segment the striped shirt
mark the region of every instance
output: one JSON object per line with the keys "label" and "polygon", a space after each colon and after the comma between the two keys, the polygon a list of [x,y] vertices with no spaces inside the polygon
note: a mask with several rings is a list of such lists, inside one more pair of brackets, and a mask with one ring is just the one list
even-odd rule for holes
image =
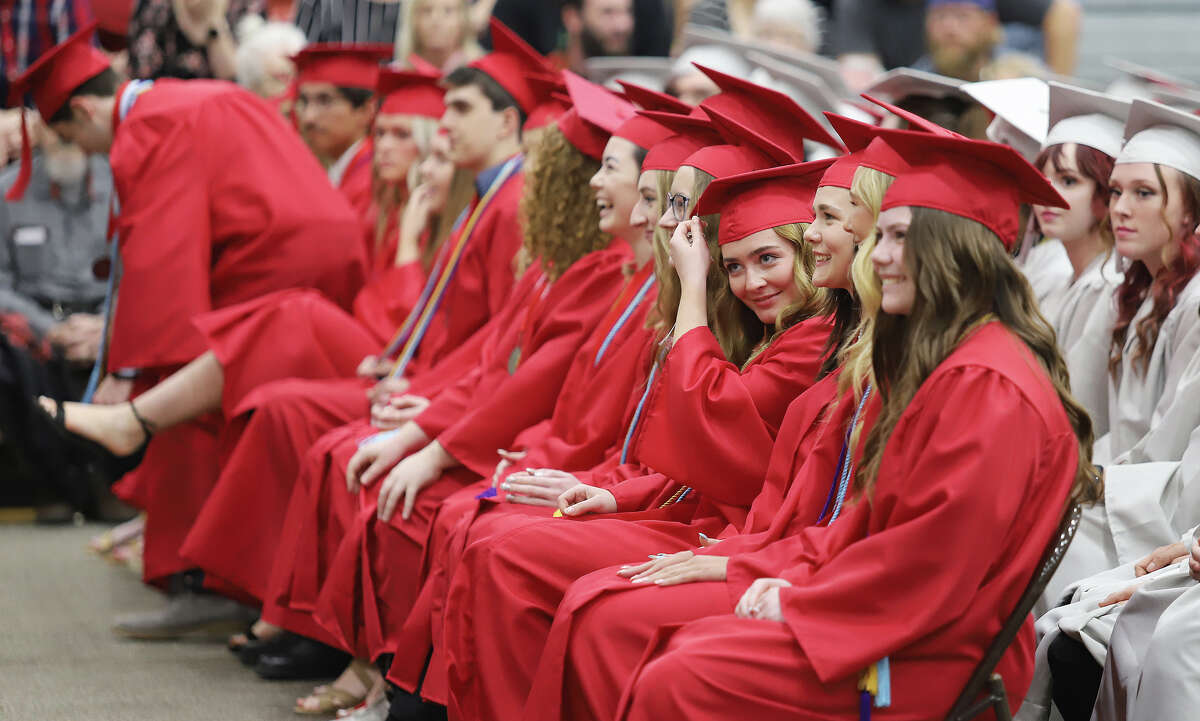
{"label": "striped shirt", "polygon": [[91,4],[82,0],[0,0],[0,101],[8,98],[8,84],[51,47],[64,40],[92,19]]}
{"label": "striped shirt", "polygon": [[379,43],[392,44],[395,40],[403,6],[402,2],[384,2],[368,0],[298,0],[295,23],[305,34],[310,43],[322,42],[331,43]]}

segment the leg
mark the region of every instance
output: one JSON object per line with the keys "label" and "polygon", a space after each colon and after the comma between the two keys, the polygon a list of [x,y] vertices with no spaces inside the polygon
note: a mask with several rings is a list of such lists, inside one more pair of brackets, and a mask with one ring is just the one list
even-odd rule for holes
{"label": "leg", "polygon": [[1132,721],[1149,719],[1187,718],[1193,716],[1200,705],[1200,586],[1194,586],[1179,597],[1163,614],[1153,633],[1141,674],[1141,680],[1131,717]]}
{"label": "leg", "polygon": [[1047,657],[1053,680],[1053,698],[1065,721],[1086,721],[1090,718],[1100,686],[1102,669],[1082,643],[1070,636],[1061,633],[1049,646]]}

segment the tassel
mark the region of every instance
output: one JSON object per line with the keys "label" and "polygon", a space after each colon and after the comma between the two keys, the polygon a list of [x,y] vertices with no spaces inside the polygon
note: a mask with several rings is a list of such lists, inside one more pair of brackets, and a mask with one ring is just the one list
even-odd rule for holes
{"label": "tassel", "polygon": [[498,493],[497,494],[497,490],[494,486],[489,488],[478,494],[475,498],[478,500],[482,500],[496,497]]}
{"label": "tassel", "polygon": [[5,197],[8,202],[17,202],[22,199],[30,183],[32,171],[32,149],[25,115],[26,111],[23,107],[19,109],[20,115],[20,126],[22,143],[20,165],[18,177],[7,193]]}
{"label": "tassel", "polygon": [[885,657],[876,664],[878,681],[878,689],[875,693],[875,706],[879,708],[886,708],[891,706],[890,662],[888,657]]}
{"label": "tassel", "polygon": [[859,706],[859,721],[870,721],[871,717],[871,697],[870,693],[866,691],[862,691],[860,695]]}

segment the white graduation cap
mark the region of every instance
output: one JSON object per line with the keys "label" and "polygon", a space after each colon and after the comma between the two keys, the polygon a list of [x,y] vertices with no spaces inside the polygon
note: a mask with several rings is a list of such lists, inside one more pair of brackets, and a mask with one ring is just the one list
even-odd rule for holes
{"label": "white graduation cap", "polygon": [[1190,111],[1200,110],[1200,90],[1186,88],[1168,89],[1156,87],[1152,91],[1153,99],[1168,105]]}
{"label": "white graduation cap", "polygon": [[598,56],[587,59],[585,76],[594,83],[612,87],[618,79],[658,90],[662,90],[675,60],[664,57],[622,56]]}
{"label": "white graduation cap", "polygon": [[1049,123],[1050,92],[1046,83],[1038,78],[1027,77],[966,83],[960,89],[993,113],[995,117],[987,129],[988,140],[1011,146],[1029,161],[1035,159],[1044,143]]}
{"label": "white graduation cap", "polygon": [[1162,86],[1168,89],[1176,89],[1183,88],[1187,89],[1200,90],[1200,86],[1187,80],[1150,67],[1119,58],[1113,57],[1105,57],[1104,63],[1139,82],[1155,86]]}
{"label": "white graduation cap", "polygon": [[1200,181],[1200,117],[1156,102],[1134,99],[1124,131],[1126,141],[1122,150],[1116,158],[1116,163],[1153,163],[1173,168]]}
{"label": "white graduation cap", "polygon": [[868,95],[884,98],[893,103],[898,103],[905,98],[913,96],[928,97],[937,99],[953,97],[968,101],[972,99],[960,88],[965,84],[963,80],[901,66],[888,71],[882,75],[864,92]]}
{"label": "white graduation cap", "polygon": [[694,66],[698,65],[710,68],[729,75],[744,79],[750,74],[751,66],[739,53],[727,46],[719,44],[707,44],[688,47],[679,57],[673,60],[669,77],[671,79],[700,71]]}
{"label": "white graduation cap", "polygon": [[1126,124],[1130,112],[1131,102],[1081,88],[1052,81],[1049,85],[1050,129],[1044,143],[1045,147],[1065,143],[1074,143],[1093,148],[1114,158],[1119,155],[1124,144]]}
{"label": "white graduation cap", "polygon": [[693,24],[689,24],[684,27],[683,38],[683,48],[688,48],[699,45],[717,44],[726,46],[744,54],[752,52],[769,56],[817,76],[825,82],[834,93],[841,97],[848,97],[852,95],[845,86],[838,63],[834,60],[816,54],[783,47],[774,44],[749,42],[739,39],[727,32]]}

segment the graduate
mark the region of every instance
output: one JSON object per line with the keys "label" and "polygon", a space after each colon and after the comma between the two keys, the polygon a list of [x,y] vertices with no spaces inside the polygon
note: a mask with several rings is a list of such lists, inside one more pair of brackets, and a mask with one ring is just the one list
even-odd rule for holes
{"label": "graduate", "polygon": [[[1101,490],[1090,458],[1091,434],[1088,416],[1069,394],[1066,370],[1047,323],[1038,315],[1032,291],[1007,254],[1016,240],[1018,203],[1066,204],[1040,174],[1008,147],[954,138],[927,138],[900,153],[917,165],[897,178],[884,198],[881,226],[908,224],[903,233],[885,234],[871,255],[884,291],[873,335],[873,374],[880,393],[879,415],[864,438],[861,457],[829,485],[833,511],[827,523],[792,530],[758,552],[730,556],[726,584],[688,584],[695,607],[711,592],[710,611],[690,623],[661,626],[646,637],[645,658],[636,662],[615,718],[722,718],[737,712],[764,718],[869,718],[875,705],[885,717],[921,719],[943,716],[1030,580],[1068,500],[1093,500]],[[593,606],[572,633],[579,650],[622,632],[631,609],[611,603]],[[1029,623],[997,669],[1014,691],[1028,683],[1032,630]],[[670,575],[644,577],[661,586],[641,592],[643,603],[664,604]],[[628,601],[637,594],[617,594],[611,601]],[[935,563],[927,557],[930,548],[941,550]],[[643,615],[637,627],[654,626]]]}
{"label": "graduate", "polygon": [[[606,222],[610,209],[628,210],[637,194],[631,186],[620,194],[605,193],[597,203],[586,181],[596,173],[608,130],[633,114],[632,106],[578,77],[568,79],[577,108],[542,135],[533,159],[529,185],[522,204],[526,225],[525,257],[533,260],[500,318],[511,317],[498,327],[478,367],[457,384],[436,396],[413,424],[421,432],[431,432],[444,453],[472,457],[510,441],[517,430],[540,421],[552,408],[559,386],[578,350],[607,310],[606,302],[629,280],[625,270],[632,256],[628,242],[605,231],[623,229]],[[341,550],[332,562],[293,561],[286,540],[273,577],[284,584],[268,598],[265,621],[279,620],[285,629],[326,638],[364,659],[376,658],[384,641],[377,626],[359,627],[353,622],[376,610],[375,593],[366,598],[365,611],[357,607],[359,568],[355,565],[363,535],[348,532],[343,539],[332,531],[296,540],[308,545],[334,541],[329,550],[348,549],[349,562],[343,561]],[[441,487],[423,493],[410,522],[380,529],[378,542],[391,549],[395,562],[419,566],[425,529],[420,525],[436,507],[439,498],[457,487],[452,474]],[[323,529],[328,522],[347,526],[356,520],[360,506],[372,513],[378,486],[369,486],[360,494],[347,489],[344,477],[316,489],[310,476],[301,481],[310,493],[324,499],[315,510],[330,517],[311,529]],[[322,577],[329,569],[339,574],[331,583],[346,586],[333,596],[333,623],[311,628],[313,618],[301,619],[307,604],[303,589],[326,586]],[[405,613],[406,597],[415,597],[415,579],[381,596],[380,601]],[[362,441],[364,448],[387,441],[362,435],[348,439],[349,453]],[[561,213],[563,207],[581,207],[580,213]],[[302,498],[292,508],[307,507]],[[281,593],[287,600],[274,608]]]}
{"label": "graduate", "polygon": [[327,171],[330,181],[348,200],[365,227],[372,213],[372,165],[373,147],[369,136],[376,107],[375,94],[380,64],[392,58],[392,48],[387,45],[355,45],[335,43],[315,43],[305,47],[292,58],[296,68],[296,95],[293,111],[300,134]]}
{"label": "graduate", "polygon": [[[204,351],[203,337],[190,322],[195,316],[289,288],[313,288],[345,308],[365,278],[361,236],[346,201],[335,192],[293,132],[259,99],[228,83],[204,81],[135,82],[119,85],[104,56],[90,47],[90,27],[46,55],[18,81],[19,88],[32,90],[43,117],[59,134],[88,150],[109,154],[119,202],[113,222],[121,270],[120,301],[111,320],[106,369],[137,381],[105,377],[98,392],[112,403],[149,388]],[[137,507],[157,509],[147,526],[145,579],[165,586],[170,576],[187,568],[177,557],[178,542],[211,482],[209,467],[174,466],[177,454],[215,457],[217,423],[211,417],[182,425],[158,436],[137,472],[125,478],[116,490]],[[135,465],[155,426],[129,403],[113,406],[123,415],[125,432],[105,436],[83,425],[95,406],[42,404],[70,431],[79,431],[98,444],[80,444],[120,473]],[[171,477],[171,491],[155,491],[157,479]]]}

